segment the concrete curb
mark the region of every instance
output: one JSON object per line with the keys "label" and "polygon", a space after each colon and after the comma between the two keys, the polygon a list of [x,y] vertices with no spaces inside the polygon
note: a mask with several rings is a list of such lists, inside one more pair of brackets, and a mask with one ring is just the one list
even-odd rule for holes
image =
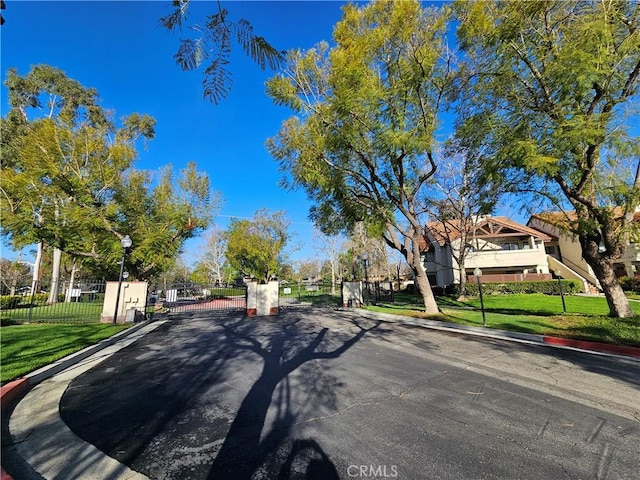
{"label": "concrete curb", "polygon": [[[149,320],[136,324],[133,326],[84,349],[69,355],[51,364],[41,368],[16,380],[12,381],[1,387],[0,392],[1,414],[5,415],[16,399],[32,387],[45,380],[88,358],[92,355],[130,336],[153,322]],[[9,475],[0,465],[0,480],[13,480],[13,476]]]}
{"label": "concrete curb", "polygon": [[436,330],[458,333],[517,342],[543,345],[549,347],[585,352],[590,354],[615,356],[640,362],[640,347],[627,346],[549,336],[506,331],[485,327],[476,327],[438,321],[377,312],[365,311],[367,316],[386,321]]}

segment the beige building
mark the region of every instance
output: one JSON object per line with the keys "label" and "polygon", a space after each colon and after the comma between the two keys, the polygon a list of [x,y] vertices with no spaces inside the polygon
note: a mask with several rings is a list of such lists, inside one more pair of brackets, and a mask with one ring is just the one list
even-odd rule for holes
{"label": "beige building", "polygon": [[425,244],[423,250],[423,262],[432,285],[443,286],[460,283],[460,269],[456,259],[461,248],[467,248],[464,273],[471,278],[476,267],[481,269],[484,281],[490,282],[494,281],[503,282],[545,280],[551,279],[545,245],[551,239],[547,234],[503,217],[484,216],[478,218],[466,241],[466,245],[462,245],[462,234],[458,223],[453,221],[445,222],[429,222],[425,227]]}
{"label": "beige building", "polygon": [[[468,280],[473,280],[473,271],[480,267],[484,282],[507,282],[549,280],[555,277],[577,280],[581,283],[583,292],[596,293],[601,287],[592,270],[582,257],[581,247],[576,237],[559,227],[568,218],[564,213],[556,212],[532,215],[526,226],[505,217],[482,216],[477,219],[466,240],[466,245],[462,245],[462,229],[458,221],[430,222],[425,226],[425,241],[421,247],[423,263],[432,286],[444,286],[460,283],[460,269],[456,259],[461,248],[466,248],[465,271]],[[618,277],[640,274],[640,245],[631,242],[615,266]],[[640,212],[633,221],[640,222]]]}
{"label": "beige building", "polygon": [[[553,268],[557,268],[563,278],[581,278],[588,282],[591,290],[600,288],[599,283],[592,269],[582,257],[582,249],[576,236],[559,227],[565,222],[575,217],[572,211],[567,214],[560,212],[551,212],[533,215],[528,222],[529,226],[549,235],[552,239],[546,246],[546,251],[551,258],[549,263]],[[629,242],[623,255],[614,265],[617,277],[628,276],[633,277],[640,272],[640,245]],[[640,216],[637,212],[634,218],[635,223],[640,221]]]}

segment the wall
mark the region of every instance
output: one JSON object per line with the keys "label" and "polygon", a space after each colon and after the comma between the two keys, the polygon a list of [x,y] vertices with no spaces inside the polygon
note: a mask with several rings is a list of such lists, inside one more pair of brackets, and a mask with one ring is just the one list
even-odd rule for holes
{"label": "wall", "polygon": [[[146,304],[148,283],[146,282],[129,282],[123,281],[121,286],[117,320],[118,323],[123,323],[125,320],[126,311],[133,307],[143,315]],[[101,317],[101,322],[106,323],[112,322],[114,317],[118,288],[118,281],[106,283],[105,295]]]}

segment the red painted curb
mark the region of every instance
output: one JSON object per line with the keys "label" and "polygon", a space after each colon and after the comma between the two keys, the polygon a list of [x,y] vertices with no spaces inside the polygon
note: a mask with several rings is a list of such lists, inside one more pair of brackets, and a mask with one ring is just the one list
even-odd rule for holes
{"label": "red painted curb", "polygon": [[[0,411],[4,414],[9,404],[23,392],[28,387],[29,383],[28,378],[21,378],[8,383],[0,388]],[[13,478],[0,466],[0,480],[13,480]]]}
{"label": "red painted curb", "polygon": [[5,470],[0,467],[0,480],[13,480],[13,479]]}
{"label": "red painted curb", "polygon": [[568,346],[589,350],[593,350],[601,352],[623,355],[629,356],[640,357],[640,348],[631,346],[615,345],[597,342],[586,341],[554,337],[544,336],[543,339],[544,343],[557,345]]}
{"label": "red painted curb", "polygon": [[28,378],[20,378],[8,383],[0,388],[0,410],[4,413],[9,404],[27,388],[29,384]]}

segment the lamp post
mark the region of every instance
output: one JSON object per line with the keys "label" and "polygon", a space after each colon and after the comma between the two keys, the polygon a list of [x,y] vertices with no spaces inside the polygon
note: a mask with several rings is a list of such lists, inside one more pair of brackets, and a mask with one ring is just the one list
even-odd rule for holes
{"label": "lamp post", "polygon": [[367,306],[369,302],[368,277],[368,268],[367,270],[368,262],[368,256],[365,252],[362,257],[365,273],[365,283],[366,301]]}
{"label": "lamp post", "polygon": [[132,241],[128,235],[125,235],[121,240],[121,244],[123,249],[123,253],[121,261],[121,266],[119,276],[118,288],[116,297],[115,310],[113,320],[113,325],[115,326],[117,322],[117,318],[120,298],[121,288],[123,278],[124,270],[124,265],[126,253],[128,248],[132,247]]}
{"label": "lamp post", "polygon": [[562,300],[563,312],[566,313],[566,306],[564,296],[561,279],[561,274],[560,270],[555,270],[555,274],[557,278],[561,297]]}
{"label": "lamp post", "polygon": [[476,267],[474,270],[474,275],[476,276],[479,290],[479,293],[481,304],[482,317],[483,321],[483,326],[486,326],[486,317],[484,308],[483,297],[481,280],[482,272],[480,268]]}

